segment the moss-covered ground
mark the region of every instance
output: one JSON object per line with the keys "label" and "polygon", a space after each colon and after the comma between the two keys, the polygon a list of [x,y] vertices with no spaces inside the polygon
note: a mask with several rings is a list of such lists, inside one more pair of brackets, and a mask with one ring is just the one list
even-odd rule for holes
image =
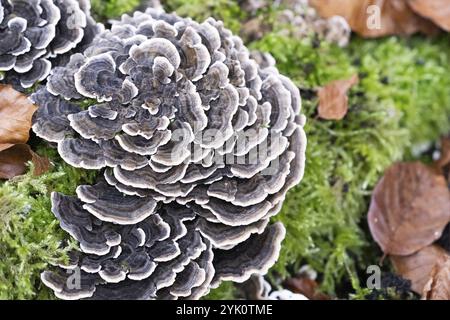
{"label": "moss-covered ground", "polygon": [[[361,298],[365,270],[368,265],[377,263],[380,255],[367,232],[365,217],[372,189],[386,167],[398,160],[416,157],[441,135],[450,132],[450,36],[444,35],[431,39],[419,36],[403,39],[394,37],[375,40],[365,40],[354,37],[348,47],[340,48],[314,38],[294,39],[281,34],[279,30],[290,26],[276,25],[275,12],[265,11],[268,23],[272,23],[273,31],[256,41],[246,43],[253,49],[270,52],[276,59],[279,70],[294,80],[302,92],[303,112],[309,117],[306,127],[308,142],[306,171],[302,183],[289,193],[282,211],[275,219],[284,222],[288,231],[279,260],[271,272],[271,276],[286,276],[303,264],[308,264],[318,271],[322,290],[347,299],[352,293]],[[62,162],[51,148],[38,144],[39,153],[48,155],[55,165],[50,172],[38,178],[28,175],[0,184],[0,299],[50,298],[39,282],[39,273],[48,263],[63,259],[65,253],[60,243],[67,243],[67,237],[60,229],[50,210],[49,191],[73,193],[77,184],[94,180],[95,174],[74,169]],[[166,9],[199,20],[212,16],[224,21],[226,26],[239,33],[242,22],[247,16],[234,1],[190,0],[163,0]],[[361,81],[349,94],[350,110],[342,121],[322,121],[317,116],[316,88],[333,80],[349,77],[357,72]],[[140,1],[92,1],[97,16],[103,19],[112,18],[133,8]],[[231,298],[236,294],[232,284],[227,283],[212,292],[208,298]]]}

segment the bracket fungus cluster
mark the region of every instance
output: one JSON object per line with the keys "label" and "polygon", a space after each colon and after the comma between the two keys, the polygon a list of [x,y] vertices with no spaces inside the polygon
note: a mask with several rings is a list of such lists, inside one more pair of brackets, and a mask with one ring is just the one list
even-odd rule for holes
{"label": "bracket fungus cluster", "polygon": [[342,47],[346,46],[350,42],[351,29],[346,19],[339,15],[335,15],[323,19],[311,5],[309,0],[281,0],[277,1],[257,0],[244,0],[240,2],[242,8],[248,12],[253,13],[254,18],[248,22],[247,26],[244,26],[243,33],[254,38],[259,38],[263,36],[266,22],[262,21],[255,24],[254,21],[260,21],[260,16],[256,15],[257,10],[266,9],[272,6],[278,6],[284,9],[277,13],[276,22],[285,26],[289,26],[288,28],[284,27],[281,32],[293,38],[297,38],[301,39],[313,35],[319,38]]}
{"label": "bracket fungus cluster", "polygon": [[[53,69],[45,88],[40,89],[32,98],[39,108],[34,117],[33,130],[38,136],[57,144],[59,153],[66,162],[76,167],[102,171],[97,184],[79,186],[75,197],[54,193],[52,197],[52,210],[65,230],[79,242],[81,251],[72,254],[70,264],[42,274],[42,281],[62,299],[197,299],[224,281],[244,282],[253,274],[265,274],[277,259],[285,230],[281,223],[269,224],[270,218],[279,212],[288,189],[300,182],[304,170],[306,139],[303,129],[305,118],[300,112],[301,100],[298,89],[272,65],[260,67],[239,38],[214,19],[199,23],[154,9],[149,9],[113,22],[111,29],[101,32],[83,53],[74,54],[67,65]],[[79,285],[70,285],[70,278],[77,269],[79,273]],[[79,101],[95,101],[86,109],[81,108]]]}
{"label": "bracket fungus cluster", "polygon": [[292,26],[291,31],[293,37],[300,38],[313,34],[317,35],[320,38],[343,47],[349,44],[351,33],[351,29],[346,19],[341,16],[337,15],[327,18],[322,18],[313,7],[311,7],[308,0],[285,0],[287,3],[287,8],[280,14],[279,21]]}
{"label": "bracket fungus cluster", "polygon": [[22,88],[29,88],[39,81],[46,79],[52,67],[62,55],[67,54],[82,44],[87,42],[93,38],[95,34],[101,30],[101,25],[96,24],[90,15],[90,3],[86,0],[1,0],[0,5],[0,73],[2,78],[11,77],[10,82],[17,82]]}

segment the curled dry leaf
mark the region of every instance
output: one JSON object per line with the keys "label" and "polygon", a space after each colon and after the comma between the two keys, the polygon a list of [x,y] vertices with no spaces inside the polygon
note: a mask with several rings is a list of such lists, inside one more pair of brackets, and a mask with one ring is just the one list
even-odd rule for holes
{"label": "curled dry leaf", "polygon": [[445,137],[441,139],[441,141],[440,156],[438,160],[436,160],[435,165],[437,169],[443,171],[444,168],[450,164],[450,137]]}
{"label": "curled dry leaf", "polygon": [[52,166],[49,159],[48,158],[39,156],[38,154],[34,152],[33,152],[30,147],[29,150],[31,154],[31,160],[34,165],[34,169],[33,173],[35,176],[39,176],[47,172]]}
{"label": "curled dry leaf", "polygon": [[320,118],[327,120],[340,120],[344,118],[348,111],[348,98],[347,93],[350,88],[358,83],[359,79],[356,74],[348,79],[338,80],[331,82],[324,87],[319,88],[318,92],[319,102],[318,113]]}
{"label": "curled dry leaf", "polygon": [[241,33],[241,36],[249,41],[252,41],[260,39],[267,33],[271,30],[270,29],[265,20],[261,17],[256,17],[249,20],[242,25]]}
{"label": "curled dry leaf", "polygon": [[15,145],[13,144],[0,144],[0,152],[9,148]]}
{"label": "curled dry leaf", "polygon": [[446,31],[450,31],[450,0],[408,0],[409,6],[419,15],[427,18],[433,21],[437,25]]}
{"label": "curled dry leaf", "polygon": [[432,270],[430,279],[425,285],[422,296],[423,299],[428,300],[450,300],[450,256],[447,254],[435,264]]}
{"label": "curled dry leaf", "polygon": [[16,144],[22,144],[27,142],[29,138],[29,132],[31,128],[31,123],[32,117],[37,108],[27,97],[27,96],[15,90],[9,85],[0,85],[0,151],[4,150],[11,147]]}
{"label": "curled dry leaf", "polygon": [[409,255],[432,243],[440,237],[446,225],[450,220],[450,195],[445,178],[434,170],[419,162],[413,163],[398,163],[389,168],[374,190],[368,215],[368,221],[372,236],[386,254],[397,255]]}
{"label": "curled dry leaf", "polygon": [[49,170],[50,164],[49,160],[38,155],[32,151],[29,145],[23,144],[18,144],[0,152],[0,179],[10,179],[14,177],[26,173],[26,163],[31,160],[34,165],[34,170],[33,174],[37,176],[42,174]]}
{"label": "curled dry leaf", "polygon": [[[436,33],[437,29],[432,22],[416,14],[409,6],[406,0],[343,0],[339,1],[331,0],[310,0],[311,5],[316,8],[320,15],[327,18],[337,15],[344,17],[348,22],[352,30],[364,37],[380,37],[390,35],[409,35],[418,32],[422,32],[426,34],[431,34]],[[429,2],[429,0],[425,0],[421,2]]]}
{"label": "curled dry leaf", "polygon": [[425,286],[430,279],[432,275],[433,270],[436,265],[440,265],[448,259],[448,255],[446,251],[437,245],[432,245],[426,247],[411,255],[405,256],[391,256],[390,258],[397,273],[402,276],[402,277],[411,281],[411,289],[420,295],[424,291]]}
{"label": "curled dry leaf", "polygon": [[303,295],[311,300],[330,300],[330,297],[326,295],[319,292],[319,285],[315,280],[311,279],[303,275],[293,277],[286,280],[283,284],[283,286],[294,293]]}

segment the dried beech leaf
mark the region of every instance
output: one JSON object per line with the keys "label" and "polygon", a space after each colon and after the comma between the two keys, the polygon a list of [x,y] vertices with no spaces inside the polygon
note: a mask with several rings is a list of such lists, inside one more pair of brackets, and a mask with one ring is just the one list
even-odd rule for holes
{"label": "dried beech leaf", "polygon": [[433,21],[437,25],[446,31],[450,31],[450,0],[408,0],[409,6],[419,15],[427,18]]}
{"label": "dried beech leaf", "polygon": [[445,137],[441,139],[441,152],[440,157],[435,163],[436,167],[440,170],[441,170],[445,167],[450,164],[450,139],[449,137]]}
{"label": "dried beech leaf", "polygon": [[264,35],[265,34],[270,31],[270,29],[262,18],[263,17],[257,17],[252,19],[251,19],[243,24],[242,26],[240,35],[244,38],[249,40],[250,41],[261,39]]}
{"label": "dried beech leaf", "polygon": [[446,225],[450,220],[450,195],[445,178],[434,170],[421,163],[398,163],[389,168],[374,190],[368,215],[368,221],[372,236],[386,254],[399,255],[409,255],[432,243],[440,237]]}
{"label": "dried beech leaf", "polygon": [[27,96],[15,90],[9,85],[0,85],[0,151],[10,147],[15,144],[19,144],[26,143],[29,138],[29,132],[32,124],[31,122],[33,114],[37,108],[27,97]]}
{"label": "dried beech leaf", "polygon": [[319,292],[319,285],[315,280],[311,279],[303,275],[293,277],[286,280],[283,284],[285,288],[286,288],[294,293],[301,294],[305,296],[311,300],[330,300],[330,297],[324,294]]}
{"label": "dried beech leaf", "polygon": [[0,144],[0,152],[9,148],[15,145],[13,144]]}
{"label": "dried beech leaf", "polygon": [[19,144],[0,152],[0,179],[10,179],[21,174],[25,173],[26,169],[26,162],[31,160],[31,155],[29,152],[28,146],[23,144]]}
{"label": "dried beech leaf", "polygon": [[318,285],[314,280],[306,278],[307,277],[294,277],[296,278],[291,278],[287,279],[284,283],[284,286],[291,291],[295,293],[297,293],[305,295],[308,299],[312,299],[314,296],[318,287]]}
{"label": "dried beech leaf", "polygon": [[41,157],[32,151],[29,145],[23,144],[18,144],[0,152],[0,179],[10,179],[14,177],[25,173],[27,168],[26,165],[27,161],[32,161],[34,165],[34,175],[40,175],[49,170],[50,164],[49,159]]}
{"label": "dried beech leaf", "polygon": [[402,277],[411,281],[411,286],[412,290],[421,295],[426,284],[429,280],[432,274],[433,269],[435,265],[445,260],[447,255],[446,251],[437,245],[432,245],[426,247],[411,255],[407,256],[391,256],[390,258],[398,274],[402,276]]}
{"label": "dried beech leaf", "polygon": [[350,79],[337,80],[332,82],[323,87],[318,90],[319,103],[318,112],[320,118],[328,120],[340,120],[344,118],[348,111],[348,98],[347,93],[350,88],[358,83],[359,79],[357,75],[353,75]]}
{"label": "dried beech leaf", "polygon": [[[364,37],[380,37],[390,35],[409,35],[418,32],[429,34],[435,33],[437,29],[432,22],[419,16],[410,8],[405,0],[343,0],[339,1],[333,0],[310,0],[311,5],[316,8],[320,15],[327,18],[337,15],[343,16],[347,20],[353,31]],[[378,6],[379,12],[374,11],[374,6]]]}
{"label": "dried beech leaf", "polygon": [[439,260],[437,264],[435,264],[431,273],[431,277],[427,283],[426,283],[423,291],[422,298],[428,300],[450,300],[450,257],[447,253],[443,258]]}
{"label": "dried beech leaf", "polygon": [[31,155],[32,156],[31,160],[34,165],[34,169],[33,173],[35,176],[39,176],[47,172],[51,167],[52,166],[49,159],[48,158],[39,156],[38,154],[34,152],[30,149]]}

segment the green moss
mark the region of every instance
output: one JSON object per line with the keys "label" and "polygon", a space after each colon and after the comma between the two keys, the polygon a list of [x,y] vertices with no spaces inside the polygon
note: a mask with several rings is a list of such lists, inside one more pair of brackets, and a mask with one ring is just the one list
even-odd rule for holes
{"label": "green moss", "polygon": [[97,100],[93,99],[83,99],[81,100],[73,101],[73,103],[77,104],[81,109],[86,110],[91,106],[97,103]]}
{"label": "green moss", "polygon": [[362,269],[376,261],[362,260],[366,239],[360,225],[367,211],[368,195],[386,167],[411,153],[413,147],[433,140],[450,129],[450,95],[448,88],[450,84],[449,39],[428,40],[421,38],[402,40],[395,38],[372,41],[356,39],[349,48],[341,49],[322,42],[316,48],[310,40],[299,41],[271,33],[252,47],[272,53],[277,60],[280,71],[290,76],[307,95],[316,87],[332,80],[348,77],[351,73],[359,73],[362,82],[350,92],[350,111],[343,121],[321,121],[316,116],[317,102],[315,98],[303,100],[303,110],[309,118],[306,128],[308,139],[307,162],[305,176],[301,184],[289,193],[282,211],[275,219],[283,222],[289,231],[283,245],[280,259],[273,270],[286,276],[286,267],[292,264],[309,263],[323,275],[323,290],[333,293],[337,283],[349,272],[354,275],[356,268]]}
{"label": "green moss", "polygon": [[[51,212],[50,192],[56,191],[74,195],[76,185],[86,182],[93,182],[95,174],[79,170],[62,163],[58,160],[51,171],[39,177],[32,176],[32,167],[27,174],[0,184],[0,299],[49,299],[54,296],[41,283],[39,277],[41,272],[51,263],[61,262],[65,260],[67,251],[75,245],[69,238],[67,234],[60,229],[58,222]],[[53,150],[41,148],[39,153],[53,156],[57,153]],[[58,159],[56,156],[51,159]]]}
{"label": "green moss", "polygon": [[201,22],[210,17],[213,17],[224,22],[226,26],[236,34],[238,34],[241,27],[241,22],[246,18],[246,12],[241,11],[237,1],[223,0],[166,0],[162,2],[167,10],[170,12],[175,11],[178,15],[193,18],[198,21]]}
{"label": "green moss", "polygon": [[125,13],[131,12],[134,9],[140,4],[140,0],[91,0],[92,11],[97,18],[101,20],[105,20],[111,18],[116,18]]}
{"label": "green moss", "polygon": [[231,282],[223,282],[218,288],[214,289],[212,289],[210,293],[203,299],[207,300],[231,300],[235,299],[236,295],[236,289],[233,283]]}
{"label": "green moss", "polygon": [[379,42],[369,42],[358,39],[352,43],[351,51],[361,57],[361,66],[360,71],[368,76],[362,81],[369,100],[393,104],[402,114],[400,126],[408,129],[411,142],[418,144],[435,139],[437,134],[448,131],[450,114],[449,97],[449,91],[450,79],[449,75],[450,65],[450,39],[447,35],[441,38],[433,40],[417,37],[402,41],[393,37]]}

